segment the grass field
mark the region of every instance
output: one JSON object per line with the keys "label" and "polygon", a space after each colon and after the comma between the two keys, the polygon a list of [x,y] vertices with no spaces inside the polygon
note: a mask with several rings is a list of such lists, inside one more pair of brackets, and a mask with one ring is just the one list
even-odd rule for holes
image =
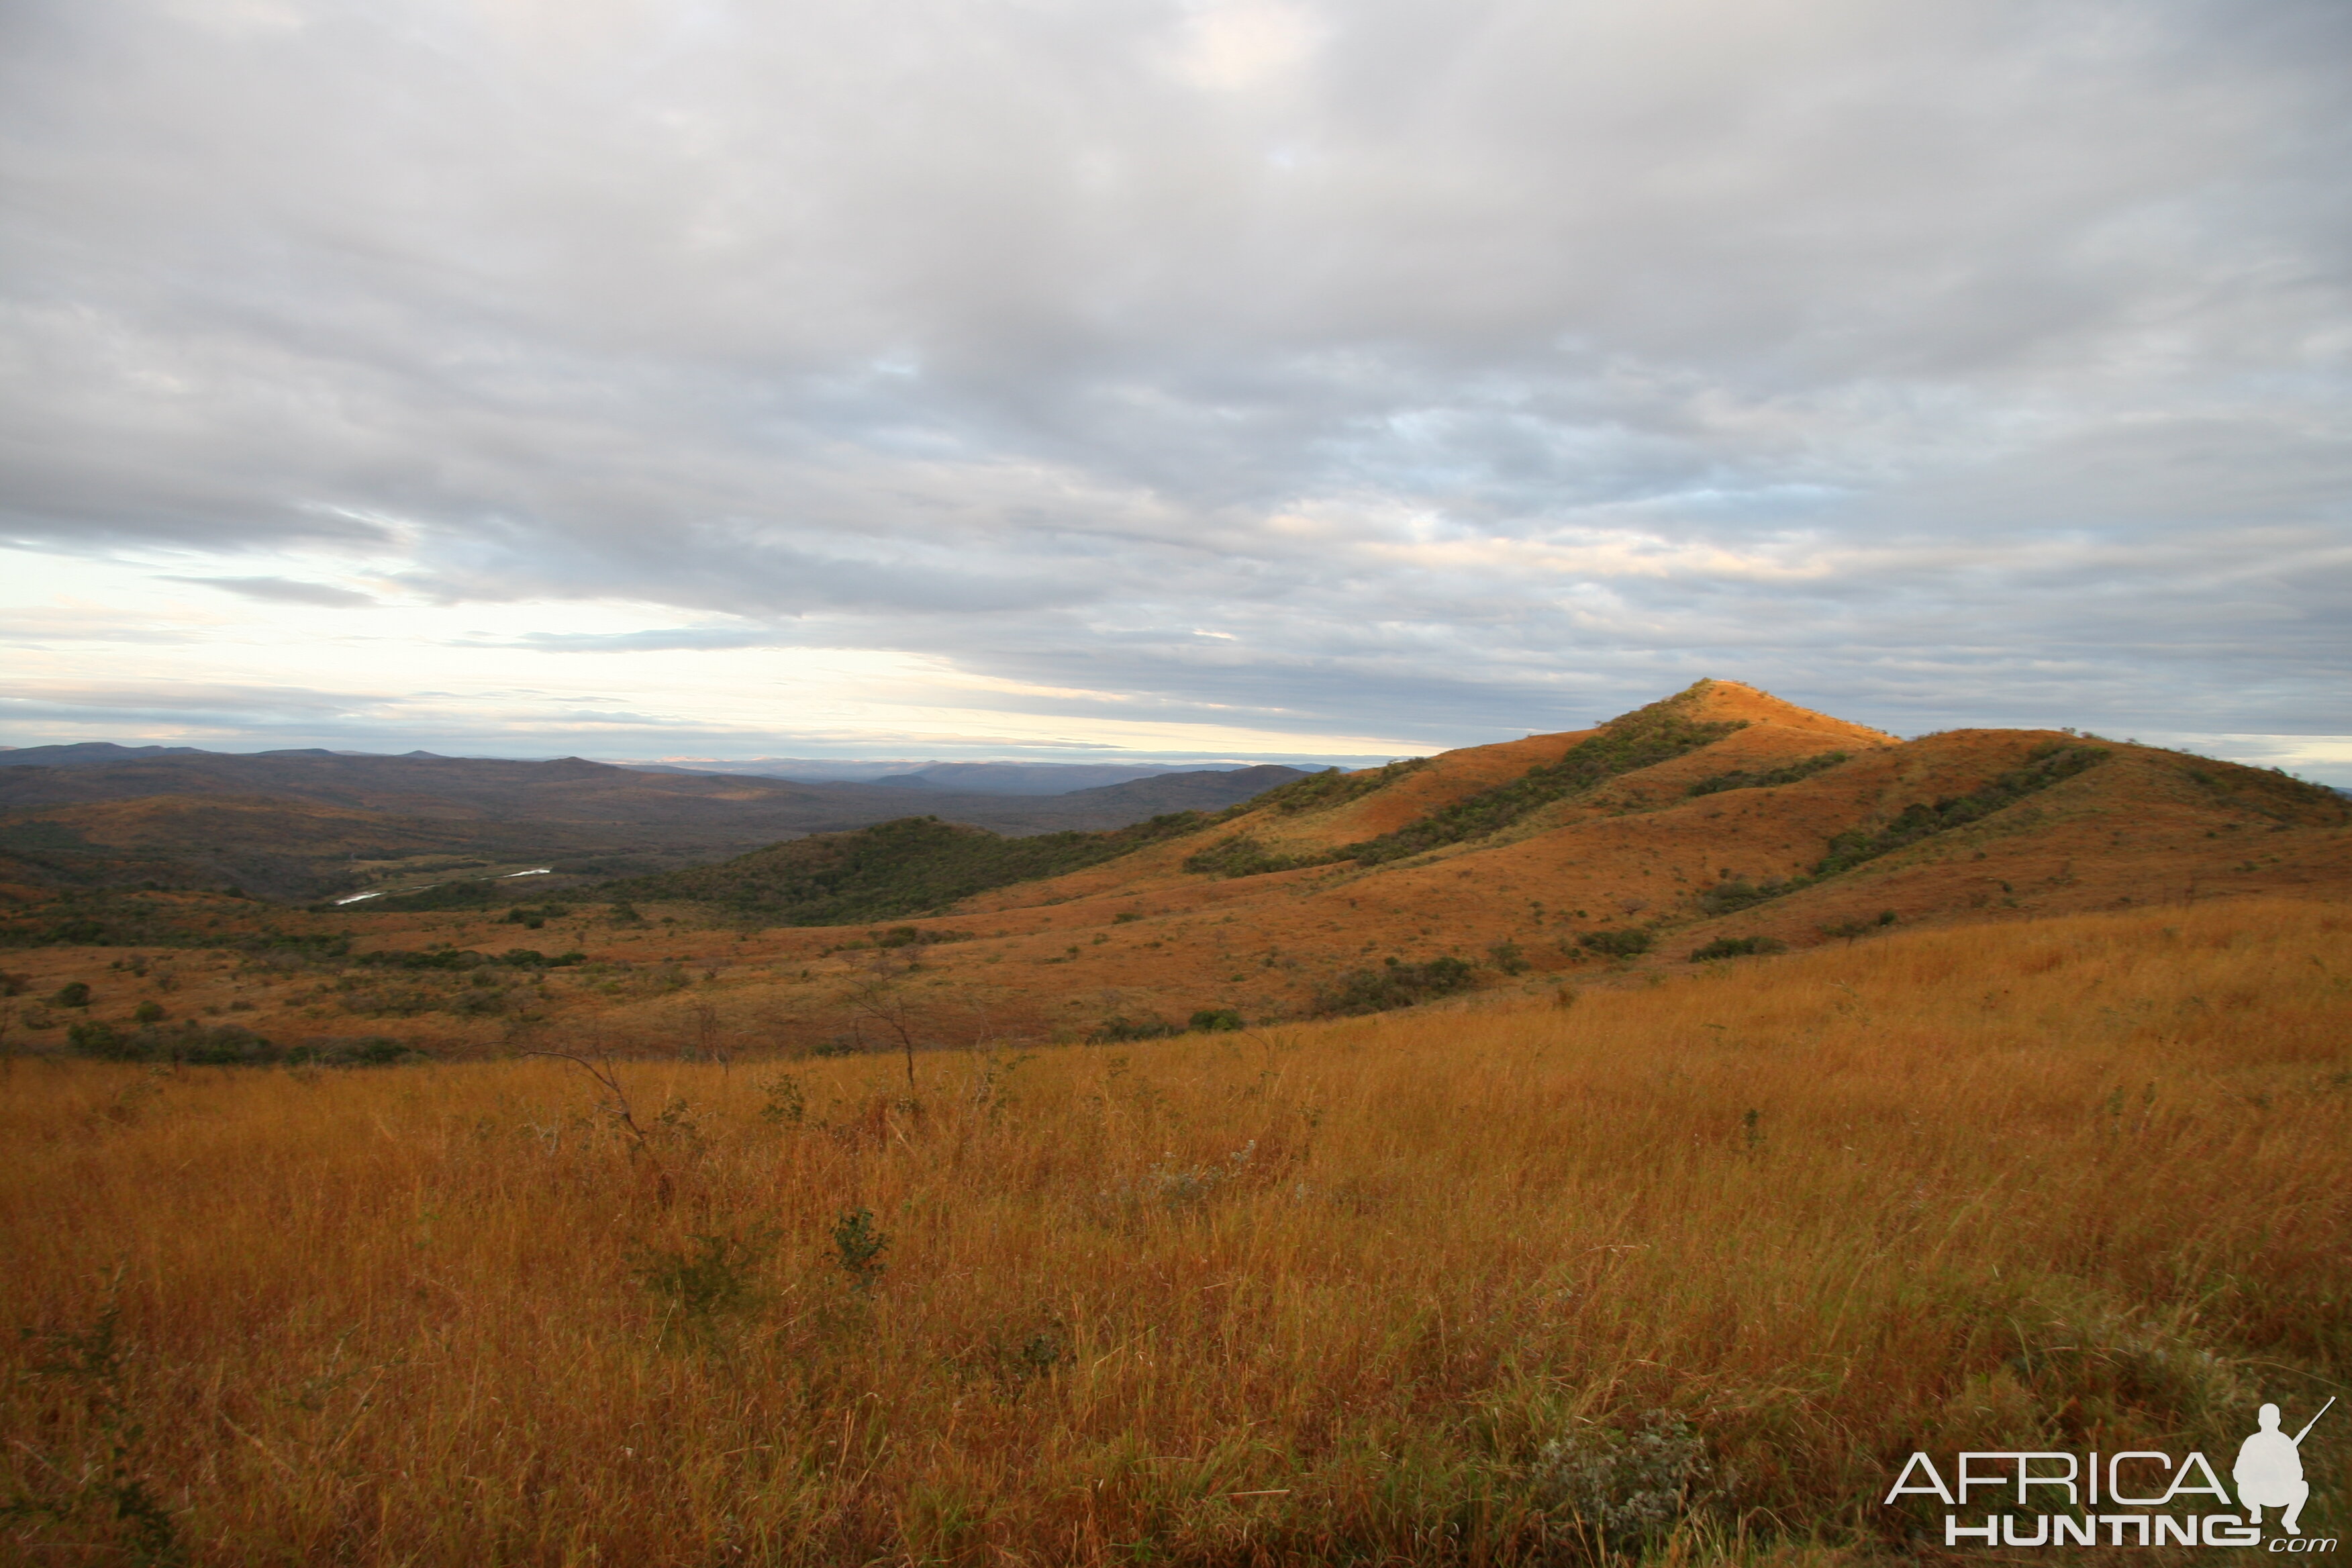
{"label": "grass field", "polygon": [[[551,1058],[367,1070],[162,1068],[12,1060],[0,1098],[0,1326],[6,1334],[0,1535],[26,1562],[486,1563],[1585,1562],[1601,1549],[1677,1559],[1847,1562],[1912,1553],[1919,1516],[1878,1505],[1911,1449],[2234,1449],[2261,1398],[2305,1413],[2352,1381],[2352,915],[2330,903],[2252,899],[1896,935],[1528,1003],[1101,1047],[917,1056],[816,1059],[611,1065],[628,1116],[585,1066]],[[2351,1419],[2305,1445],[2320,1533],[2342,1528]]]}

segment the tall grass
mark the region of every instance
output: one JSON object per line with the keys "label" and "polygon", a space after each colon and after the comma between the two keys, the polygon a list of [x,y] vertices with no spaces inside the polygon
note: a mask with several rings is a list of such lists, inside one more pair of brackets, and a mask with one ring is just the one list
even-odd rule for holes
{"label": "tall grass", "polygon": [[[12,1063],[1,1103],[0,1323],[25,1328],[0,1415],[0,1538],[74,1560],[352,1563],[1064,1563],[1580,1560],[1596,1540],[1543,1479],[1601,1429],[1696,1433],[1718,1498],[1685,1516],[1661,1552],[1857,1559],[1903,1549],[1907,1520],[1876,1504],[1911,1448],[2226,1448],[2260,1396],[2303,1408],[2351,1375],[2352,918],[2325,905],[2248,902],[1892,938],[1517,1011],[1404,1016],[1104,1047],[919,1058],[917,1080],[862,1058],[736,1066],[617,1063],[635,1131],[585,1072],[552,1060],[349,1072]],[[2349,1445],[2312,1443],[2313,1522],[2337,1517]],[[110,1384],[53,1352],[110,1322]],[[169,1540],[115,1507],[110,1475],[169,1512]]]}

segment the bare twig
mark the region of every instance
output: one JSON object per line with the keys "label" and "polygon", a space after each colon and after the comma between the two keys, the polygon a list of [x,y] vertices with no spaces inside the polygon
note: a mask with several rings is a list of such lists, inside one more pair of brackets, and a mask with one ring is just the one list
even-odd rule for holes
{"label": "bare twig", "polygon": [[916,1022],[913,1005],[897,988],[906,971],[893,972],[885,958],[873,963],[873,978],[856,987],[849,999],[853,1006],[887,1027],[902,1047],[908,1084],[910,1094],[916,1089],[914,1026]]}
{"label": "bare twig", "polygon": [[608,1055],[600,1065],[568,1051],[533,1050],[521,1053],[527,1057],[542,1057],[572,1062],[584,1071],[611,1097],[604,1110],[633,1137],[633,1155],[643,1158],[654,1172],[656,1194],[663,1206],[667,1207],[674,1198],[674,1184],[644,1129],[635,1120],[632,1108]]}

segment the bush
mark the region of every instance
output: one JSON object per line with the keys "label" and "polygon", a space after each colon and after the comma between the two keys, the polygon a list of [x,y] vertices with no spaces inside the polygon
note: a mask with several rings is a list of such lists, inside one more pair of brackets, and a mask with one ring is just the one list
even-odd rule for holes
{"label": "bush", "polygon": [[1647,952],[1654,943],[1650,932],[1636,928],[1587,932],[1578,938],[1578,945],[1590,952],[1616,958],[1632,958]]}
{"label": "bush", "polygon": [[1517,942],[1506,940],[1489,945],[1487,952],[1493,966],[1505,974],[1515,976],[1527,972],[1531,966]]}
{"label": "bush", "polygon": [[320,1040],[287,1047],[234,1024],[207,1027],[189,1019],[168,1030],[147,1026],[127,1033],[109,1024],[94,1020],[73,1025],[68,1030],[68,1046],[75,1053],[104,1060],[136,1062],[169,1062],[197,1066],[264,1066],[312,1064],[323,1066],[383,1066],[420,1053],[396,1040],[379,1036]]}
{"label": "bush", "polygon": [[1694,951],[1690,956],[1694,963],[1740,956],[1779,953],[1787,951],[1786,942],[1768,936],[1721,937]]}
{"label": "bush", "polygon": [[53,1005],[79,1008],[88,1007],[91,999],[91,990],[89,984],[78,981],[64,984],[49,999]]}
{"label": "bush", "polygon": [[1801,882],[1768,880],[1760,885],[1752,884],[1743,878],[1732,878],[1706,889],[1698,895],[1699,907],[1710,916],[1732,913],[1794,890]]}
{"label": "bush", "polygon": [[1167,1037],[1181,1032],[1176,1026],[1155,1016],[1135,1020],[1115,1016],[1105,1020],[1087,1036],[1087,1043],[1098,1044]]}
{"label": "bush", "polygon": [[1685,1515],[1702,1510],[1721,1495],[1703,1442],[1682,1418],[1666,1411],[1653,1411],[1627,1430],[1598,1426],[1545,1444],[1529,1473],[1530,1499],[1570,1537],[1580,1527],[1607,1549],[1625,1552],[1665,1535]]}
{"label": "bush", "polygon": [[1237,1010],[1229,1008],[1196,1010],[1189,1020],[1189,1027],[1195,1032],[1228,1032],[1238,1031],[1244,1027],[1244,1021]]}
{"label": "bush", "polygon": [[1412,965],[1390,957],[1381,970],[1361,969],[1348,973],[1318,994],[1313,1009],[1319,1016],[1357,1016],[1404,1007],[1469,988],[1475,977],[1471,964],[1449,955]]}
{"label": "bush", "polygon": [[970,932],[951,930],[927,930],[903,924],[883,931],[869,932],[874,946],[882,949],[892,949],[970,940]]}
{"label": "bush", "polygon": [[358,954],[353,962],[363,967],[434,972],[467,972],[499,964],[517,969],[570,967],[585,963],[586,954],[576,950],[551,956],[536,950],[515,948],[495,957],[472,950],[438,948],[423,951],[383,950]]}
{"label": "bush", "polygon": [[689,1332],[707,1331],[720,1318],[744,1313],[757,1307],[764,1298],[758,1274],[775,1244],[773,1233],[761,1228],[744,1237],[718,1232],[691,1234],[683,1247],[644,1247],[634,1250],[631,1269],[645,1287],[681,1318]]}

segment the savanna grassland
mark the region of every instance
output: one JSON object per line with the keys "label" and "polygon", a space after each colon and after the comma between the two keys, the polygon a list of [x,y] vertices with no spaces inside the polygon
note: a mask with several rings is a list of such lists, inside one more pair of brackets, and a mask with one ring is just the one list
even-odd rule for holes
{"label": "savanna grassland", "polygon": [[[1848,1563],[1940,1553],[1880,1499],[1913,1448],[2232,1450],[2258,1398],[2308,1411],[2352,1377],[2352,912],[2337,900],[2246,897],[1888,933],[1780,957],[1682,967],[1485,1005],[1106,1045],[700,1063],[545,1057],[338,1070],[11,1059],[0,1104],[3,1355],[0,1537],[22,1561],[219,1563],[1562,1563],[1643,1550],[1666,1559]],[[2324,1425],[2305,1449],[2321,1533],[2339,1532],[2352,1441]]]}

